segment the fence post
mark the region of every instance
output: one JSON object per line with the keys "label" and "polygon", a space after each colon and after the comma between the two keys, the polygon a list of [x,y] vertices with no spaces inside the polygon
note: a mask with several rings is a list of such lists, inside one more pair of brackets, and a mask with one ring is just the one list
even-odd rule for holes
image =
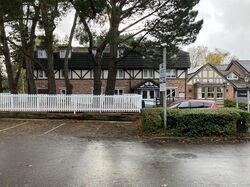
{"label": "fence post", "polygon": [[100,97],[99,104],[99,111],[101,114],[102,110],[102,97],[104,96],[100,95],[98,96]]}
{"label": "fence post", "polygon": [[14,97],[13,99],[14,95],[11,95],[11,111],[13,111],[13,103]]}
{"label": "fence post", "polygon": [[76,115],[76,95],[73,95],[73,99],[74,107],[74,115]]}

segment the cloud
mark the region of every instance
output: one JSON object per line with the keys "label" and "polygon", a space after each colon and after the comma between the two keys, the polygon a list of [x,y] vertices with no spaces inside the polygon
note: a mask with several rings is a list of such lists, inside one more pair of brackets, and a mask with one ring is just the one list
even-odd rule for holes
{"label": "cloud", "polygon": [[199,18],[202,18],[204,20],[204,24],[203,28],[200,33],[194,45],[204,45],[209,47],[210,49],[219,48],[227,51],[241,59],[250,59],[250,25],[249,23],[250,13],[249,9],[250,5],[250,0],[243,0],[239,1],[235,0],[201,0],[197,8],[199,12]]}

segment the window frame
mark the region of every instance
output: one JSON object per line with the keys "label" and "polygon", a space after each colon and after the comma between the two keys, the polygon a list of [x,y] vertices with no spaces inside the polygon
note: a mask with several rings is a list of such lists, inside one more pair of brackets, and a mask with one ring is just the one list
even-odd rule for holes
{"label": "window frame", "polygon": [[124,95],[124,89],[119,88],[115,88],[114,95],[118,96],[123,95]]}
{"label": "window frame", "polygon": [[48,58],[48,56],[46,50],[42,49],[38,49],[37,52],[37,58],[40,59],[44,59]]}
{"label": "window frame", "polygon": [[152,69],[143,69],[143,78],[146,79],[153,79],[154,77],[154,70]]}
{"label": "window frame", "polygon": [[227,76],[227,79],[230,80],[238,80],[239,78],[234,72],[230,72]]}
{"label": "window frame", "polygon": [[[59,51],[59,55],[61,59],[64,59],[65,58],[67,49],[60,49]],[[72,54],[71,50],[70,50],[68,58],[71,58],[71,52]]]}
{"label": "window frame", "polygon": [[166,78],[177,78],[177,70],[175,69],[167,69],[166,72]]}
{"label": "window frame", "polygon": [[[42,70],[39,70],[37,71],[37,77],[38,77],[38,79],[47,79],[48,77],[47,77],[46,72]],[[42,76],[40,76],[42,74]],[[42,73],[40,74],[40,73]]]}
{"label": "window frame", "polygon": [[[125,73],[123,69],[119,69],[117,70],[116,79],[124,79],[124,75]],[[121,73],[121,74],[120,74]],[[120,76],[121,75],[121,76]]]}

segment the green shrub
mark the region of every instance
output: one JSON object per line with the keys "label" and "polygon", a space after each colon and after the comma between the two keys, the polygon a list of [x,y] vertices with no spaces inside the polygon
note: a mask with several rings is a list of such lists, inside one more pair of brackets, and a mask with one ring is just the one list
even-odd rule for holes
{"label": "green shrub", "polygon": [[236,107],[236,101],[234,100],[226,99],[224,102],[224,107]]}
{"label": "green shrub", "polygon": [[192,137],[207,136],[226,135],[233,134],[236,130],[236,121],[241,117],[237,112],[232,110],[229,112],[226,110],[173,110],[169,112],[169,119],[168,124],[171,132],[176,136],[188,136]]}
{"label": "green shrub", "polygon": [[[203,137],[201,136],[214,136],[231,135],[237,132],[236,124],[243,124],[250,128],[250,114],[246,111],[234,108],[221,108],[216,110],[210,109],[200,110],[184,109],[186,110],[174,109],[168,110],[168,116],[167,127],[170,133],[176,136]],[[148,134],[153,133],[162,128],[163,128],[163,122],[162,109],[142,109],[142,124],[141,128],[143,132]]]}
{"label": "green shrub", "polygon": [[247,110],[246,109],[247,104],[245,103],[241,103],[243,102],[239,103],[238,107],[239,105],[239,109],[243,110]]}
{"label": "green shrub", "polygon": [[141,115],[142,119],[142,124],[141,128],[144,133],[149,134],[155,133],[157,130],[162,128],[162,109],[156,108],[152,109],[142,109]]}

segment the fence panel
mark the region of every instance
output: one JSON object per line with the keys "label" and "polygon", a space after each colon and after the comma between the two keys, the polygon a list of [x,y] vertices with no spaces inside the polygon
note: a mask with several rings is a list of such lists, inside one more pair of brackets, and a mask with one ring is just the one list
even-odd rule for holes
{"label": "fence panel", "polygon": [[16,95],[12,94],[0,94],[0,111],[33,112],[94,112],[140,112],[142,105],[142,99],[141,95],[132,94],[115,96],[98,95],[42,95],[38,94],[36,95],[20,94]]}

